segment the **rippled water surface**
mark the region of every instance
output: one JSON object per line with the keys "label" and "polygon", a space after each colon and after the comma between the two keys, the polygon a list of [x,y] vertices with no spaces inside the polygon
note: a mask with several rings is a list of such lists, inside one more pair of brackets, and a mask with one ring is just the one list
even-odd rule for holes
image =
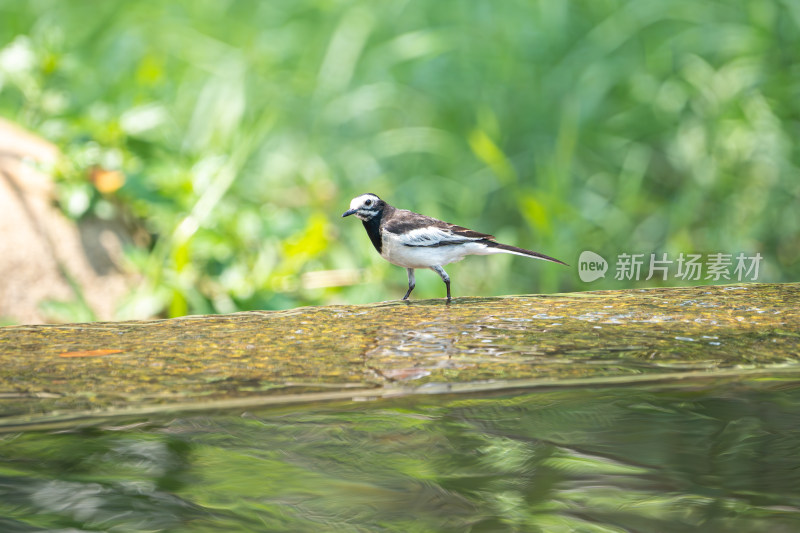
{"label": "rippled water surface", "polygon": [[437,531],[734,532],[749,531],[794,532],[800,530],[800,379],[785,377],[744,381],[712,381],[667,385],[539,389],[471,396],[425,396],[329,404],[119,420],[109,425],[0,435],[0,531]]}

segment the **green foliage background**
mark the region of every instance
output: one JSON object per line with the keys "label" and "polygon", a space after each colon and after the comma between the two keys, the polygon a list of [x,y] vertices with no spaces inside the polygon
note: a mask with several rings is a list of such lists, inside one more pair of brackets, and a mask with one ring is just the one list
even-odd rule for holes
{"label": "green foliage background", "polygon": [[[68,157],[60,173],[61,204],[70,216],[135,214],[153,237],[151,249],[130,248],[129,267],[144,274],[145,282],[120,308],[120,318],[158,314],[177,315],[338,302],[368,302],[401,297],[406,283],[404,271],[380,260],[357,221],[339,218],[353,196],[374,191],[389,202],[496,235],[499,240],[542,251],[572,264],[571,269],[509,256],[474,258],[449,267],[455,296],[564,291],[656,285],[613,280],[613,264],[604,281],[581,283],[574,266],[581,250],[593,250],[613,262],[618,253],[762,253],[761,281],[798,281],[800,248],[800,152],[800,4],[794,0],[635,0],[458,2],[323,0],[269,1],[154,1],[0,0],[0,113],[57,143]],[[98,194],[86,176],[93,166],[125,172],[126,184],[111,197]],[[437,275],[419,273],[416,297],[441,297],[444,291]]]}

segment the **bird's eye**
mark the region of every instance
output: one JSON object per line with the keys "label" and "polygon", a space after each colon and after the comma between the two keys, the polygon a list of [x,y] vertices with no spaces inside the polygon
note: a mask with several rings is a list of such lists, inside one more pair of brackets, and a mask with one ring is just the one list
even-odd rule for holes
{"label": "bird's eye", "polygon": [[365,202],[365,206],[369,207],[370,206],[372,205],[372,201],[371,199],[367,199]]}

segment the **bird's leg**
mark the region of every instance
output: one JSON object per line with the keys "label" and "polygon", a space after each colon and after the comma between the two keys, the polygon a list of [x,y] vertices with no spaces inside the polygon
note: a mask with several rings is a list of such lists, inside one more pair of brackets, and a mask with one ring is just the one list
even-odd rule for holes
{"label": "bird's leg", "polygon": [[402,300],[407,300],[410,294],[415,286],[415,277],[413,268],[407,268],[408,280],[408,290]]}
{"label": "bird's leg", "polygon": [[450,283],[450,279],[448,275],[441,266],[432,266],[431,269],[435,272],[440,275],[446,286],[447,297],[447,301],[449,304],[451,300]]}

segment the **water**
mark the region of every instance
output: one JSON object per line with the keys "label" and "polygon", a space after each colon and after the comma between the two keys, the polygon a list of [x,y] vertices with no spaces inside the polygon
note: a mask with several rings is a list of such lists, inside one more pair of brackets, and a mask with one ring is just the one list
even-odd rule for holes
{"label": "water", "polygon": [[470,395],[416,396],[372,401],[318,404],[130,419],[122,417],[96,425],[0,434],[0,531],[293,531],[399,531],[686,532],[799,531],[800,520],[800,376],[648,385],[530,389]]}

